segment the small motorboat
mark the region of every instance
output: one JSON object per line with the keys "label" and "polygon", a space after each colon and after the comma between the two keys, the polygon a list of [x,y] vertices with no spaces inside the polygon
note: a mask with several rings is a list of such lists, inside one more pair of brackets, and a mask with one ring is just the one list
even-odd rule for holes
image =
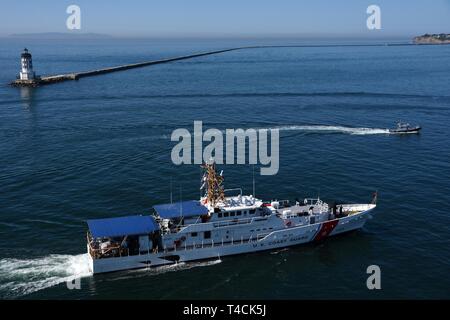
{"label": "small motorboat", "polygon": [[419,126],[412,126],[408,123],[397,122],[397,127],[393,129],[389,129],[389,133],[396,134],[406,134],[419,133],[421,129],[421,127]]}

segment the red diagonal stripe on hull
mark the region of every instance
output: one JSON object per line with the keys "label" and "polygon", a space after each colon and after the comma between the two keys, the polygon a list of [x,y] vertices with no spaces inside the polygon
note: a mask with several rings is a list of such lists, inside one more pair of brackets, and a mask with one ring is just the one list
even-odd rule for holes
{"label": "red diagonal stripe on hull", "polygon": [[319,232],[317,234],[314,239],[314,241],[318,241],[321,240],[329,235],[334,229],[337,225],[339,221],[336,219],[334,220],[328,221],[323,223],[320,228]]}

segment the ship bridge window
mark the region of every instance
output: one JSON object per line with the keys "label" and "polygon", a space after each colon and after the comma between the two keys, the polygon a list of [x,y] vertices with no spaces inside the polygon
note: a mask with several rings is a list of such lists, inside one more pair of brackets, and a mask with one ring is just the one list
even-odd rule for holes
{"label": "ship bridge window", "polygon": [[192,232],[191,235],[191,237],[197,237],[197,232]]}
{"label": "ship bridge window", "polygon": [[236,212],[232,211],[231,213],[230,211],[230,217],[235,216]]}
{"label": "ship bridge window", "polygon": [[211,231],[205,231],[204,234],[204,239],[210,239],[211,237]]}
{"label": "ship bridge window", "polygon": [[222,213],[220,213],[222,212],[218,213],[218,217],[221,218],[222,218]]}
{"label": "ship bridge window", "polygon": [[236,211],[236,215],[239,216],[243,215],[242,214],[242,212],[240,211]]}
{"label": "ship bridge window", "polygon": [[250,211],[249,209],[249,214],[255,214],[256,210],[255,209],[251,209]]}
{"label": "ship bridge window", "polygon": [[229,215],[229,212],[224,212],[223,216],[226,217],[230,216]]}

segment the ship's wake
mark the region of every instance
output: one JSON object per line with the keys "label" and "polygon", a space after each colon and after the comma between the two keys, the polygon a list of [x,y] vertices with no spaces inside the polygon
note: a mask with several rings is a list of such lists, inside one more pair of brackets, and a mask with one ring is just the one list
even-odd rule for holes
{"label": "ship's wake", "polygon": [[273,129],[277,129],[281,131],[300,131],[314,133],[338,133],[354,135],[366,135],[385,134],[389,134],[389,129],[378,128],[356,127],[339,126],[323,125],[291,125],[289,126],[283,126],[272,128]]}
{"label": "ship's wake", "polygon": [[173,264],[161,266],[153,268],[145,268],[133,270],[125,271],[125,273],[118,273],[119,276],[111,277],[110,281],[114,281],[127,279],[139,277],[143,277],[155,275],[159,275],[170,272],[183,271],[189,270],[193,268],[213,266],[214,265],[219,264],[223,261],[219,258],[218,259],[212,260],[194,262],[181,262]]}
{"label": "ship's wake", "polygon": [[159,274],[174,271],[178,271],[187,270],[198,267],[203,267],[210,266],[218,264],[222,262],[222,260],[218,258],[219,259],[203,261],[195,262],[182,262],[169,265],[162,266],[154,268],[144,269],[139,270],[139,271],[143,271],[152,274]]}
{"label": "ship's wake", "polygon": [[[285,125],[281,126],[259,127],[241,128],[244,130],[250,129],[257,130],[273,130],[275,129],[281,131],[295,131],[307,133],[326,134],[338,134],[361,135],[369,135],[386,134],[390,134],[389,129],[383,128],[356,127],[345,126],[326,125]],[[166,139],[170,139],[171,135],[165,134],[160,137]],[[190,138],[192,134],[188,133],[182,137]],[[227,130],[220,130],[225,136]],[[199,133],[193,133],[194,138],[196,134],[202,135],[203,132]]]}
{"label": "ship's wake", "polygon": [[[2,294],[1,298],[14,298],[30,294],[56,285],[92,275],[89,269],[88,254],[81,254],[79,255],[50,255],[45,257],[34,259],[20,259],[8,258],[0,260],[0,291]],[[221,259],[196,262],[182,262],[170,265],[153,268],[128,271],[125,276],[116,277],[112,277],[110,281],[120,280],[126,278],[134,278],[138,276],[157,275],[169,272],[188,270],[193,268],[210,266],[222,263]]]}
{"label": "ship's wake", "polygon": [[50,255],[45,257],[34,259],[20,259],[8,258],[0,260],[0,292],[6,296],[2,298],[12,298],[25,295],[66,282],[91,275],[89,269],[88,254],[81,254],[79,255]]}

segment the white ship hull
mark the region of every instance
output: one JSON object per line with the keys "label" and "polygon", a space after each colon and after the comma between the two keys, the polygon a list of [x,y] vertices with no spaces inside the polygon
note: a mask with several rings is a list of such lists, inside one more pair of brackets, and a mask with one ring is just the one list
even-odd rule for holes
{"label": "white ship hull", "polygon": [[164,250],[164,252],[154,253],[141,253],[137,255],[94,259],[89,254],[91,271],[95,274],[109,272],[132,269],[155,267],[182,262],[220,258],[227,256],[283,248],[321,240],[327,237],[358,229],[362,227],[370,216],[370,212],[376,207],[372,204],[359,205],[359,212],[342,218],[309,224],[295,225],[274,230],[263,237],[258,239],[230,239],[229,241],[211,242],[177,247],[171,250]]}

